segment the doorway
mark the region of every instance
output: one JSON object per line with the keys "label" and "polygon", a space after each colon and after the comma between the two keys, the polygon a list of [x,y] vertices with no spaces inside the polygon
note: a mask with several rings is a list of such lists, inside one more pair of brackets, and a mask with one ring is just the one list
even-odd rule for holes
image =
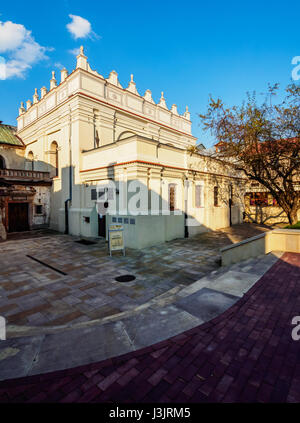
{"label": "doorway", "polygon": [[29,203],[25,202],[21,203],[9,203],[8,206],[8,232],[15,232],[28,231],[29,229]]}
{"label": "doorway", "polygon": [[106,238],[106,216],[104,215],[103,214],[101,218],[98,213],[98,236]]}

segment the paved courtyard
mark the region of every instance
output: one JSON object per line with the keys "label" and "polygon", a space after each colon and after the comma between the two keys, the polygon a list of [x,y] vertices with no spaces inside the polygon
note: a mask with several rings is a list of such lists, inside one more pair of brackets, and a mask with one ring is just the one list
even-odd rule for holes
{"label": "paved courtyard", "polygon": [[[8,337],[16,336],[16,326],[20,334],[24,327],[24,333],[30,333],[30,328],[40,328],[40,332],[52,327],[81,324],[85,322],[98,321],[136,309],[163,296],[176,294],[180,289],[191,284],[213,270],[219,267],[219,248],[257,234],[268,229],[256,225],[244,224],[225,229],[221,231],[206,233],[193,238],[176,240],[140,251],[127,249],[125,258],[117,251],[112,258],[107,255],[107,244],[102,240],[97,239],[95,244],[83,245],[76,242],[80,238],[43,231],[30,234],[14,235],[6,242],[1,244],[0,263],[0,314],[8,320]],[[116,282],[115,277],[125,274],[132,274],[137,278],[131,283]]]}
{"label": "paved courtyard", "polygon": [[[299,315],[300,305],[300,254],[286,253],[255,283],[251,282],[252,286],[246,293],[246,286],[238,291],[235,287],[237,297],[226,295],[227,310],[205,323],[159,343],[113,358],[75,368],[0,382],[0,402],[181,402],[300,402],[300,341],[293,341],[291,334],[293,317]],[[203,288],[197,282],[183,289],[201,289],[197,294],[203,297]],[[184,296],[178,306],[187,307],[193,312],[193,301],[186,302]],[[66,345],[67,339],[61,337],[61,349]],[[213,283],[213,277],[203,278],[208,283]],[[215,281],[214,287],[218,289],[218,277],[214,277]],[[246,270],[252,266],[249,264],[239,268]],[[229,284],[225,278],[225,290],[228,291]],[[7,354],[14,354],[13,347]],[[239,272],[231,272],[233,278]],[[237,281],[242,285],[243,278]]]}

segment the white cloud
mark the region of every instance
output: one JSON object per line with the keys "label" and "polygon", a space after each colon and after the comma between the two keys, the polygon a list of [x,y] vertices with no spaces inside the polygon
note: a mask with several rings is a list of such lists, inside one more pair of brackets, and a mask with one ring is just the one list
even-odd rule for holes
{"label": "white cloud", "polygon": [[23,25],[14,23],[10,21],[2,22],[0,20],[0,53],[4,53],[6,55],[5,72],[6,79],[15,77],[20,78],[24,78],[27,70],[31,69],[34,64],[42,60],[47,59],[46,52],[52,50],[42,46],[36,42],[30,31],[26,29]]}
{"label": "white cloud", "polygon": [[95,38],[99,38],[99,37],[92,29],[91,23],[86,19],[79,16],[70,14],[69,17],[71,18],[71,22],[66,25],[66,26],[68,30],[75,39],[82,38],[88,38],[86,37]]}
{"label": "white cloud", "polygon": [[68,54],[69,53],[76,56],[79,55],[80,51],[80,50],[79,46],[78,48],[76,48],[68,50]]}
{"label": "white cloud", "polygon": [[59,62],[55,62],[54,65],[56,68],[60,69],[60,70],[64,68],[63,64],[62,64]]}
{"label": "white cloud", "polygon": [[7,21],[3,23],[0,20],[0,51],[1,53],[13,50],[17,48],[21,45],[24,40],[26,36],[26,29],[23,25],[17,24],[10,21]]}
{"label": "white cloud", "polygon": [[6,66],[4,58],[1,55],[0,58],[0,80],[5,80],[6,78]]}

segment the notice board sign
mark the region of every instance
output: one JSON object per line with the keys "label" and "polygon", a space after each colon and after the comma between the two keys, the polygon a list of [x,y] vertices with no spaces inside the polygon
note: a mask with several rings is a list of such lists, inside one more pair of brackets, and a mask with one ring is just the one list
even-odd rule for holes
{"label": "notice board sign", "polygon": [[123,250],[123,255],[125,255],[124,231],[124,229],[123,225],[119,224],[110,224],[109,227],[109,235],[108,239],[109,243],[109,250],[110,256],[112,255],[112,251],[116,251]]}

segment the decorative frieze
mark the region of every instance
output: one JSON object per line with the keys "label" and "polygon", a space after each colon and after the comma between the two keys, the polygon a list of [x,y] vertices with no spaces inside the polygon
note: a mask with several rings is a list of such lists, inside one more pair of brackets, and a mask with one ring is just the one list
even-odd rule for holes
{"label": "decorative frieze", "polygon": [[178,112],[177,107],[174,103],[169,111],[164,94],[162,91],[159,103],[155,104],[150,90],[146,90],[144,96],[139,95],[137,88],[132,75],[128,86],[125,90],[119,82],[117,72],[112,71],[107,79],[91,69],[84,53],[82,46],[77,57],[76,71],[69,75],[65,68],[61,70],[61,81],[58,86],[53,70],[50,82],[50,90],[48,94],[46,87],[42,87],[40,100],[36,89],[33,99],[33,105],[29,99],[26,104],[27,106],[27,112],[22,105],[19,109],[18,128],[20,130],[60,104],[77,91],[87,94],[114,106],[127,110],[130,113],[134,113],[182,132],[191,135],[191,129],[190,114],[187,107],[185,113],[181,116]]}

